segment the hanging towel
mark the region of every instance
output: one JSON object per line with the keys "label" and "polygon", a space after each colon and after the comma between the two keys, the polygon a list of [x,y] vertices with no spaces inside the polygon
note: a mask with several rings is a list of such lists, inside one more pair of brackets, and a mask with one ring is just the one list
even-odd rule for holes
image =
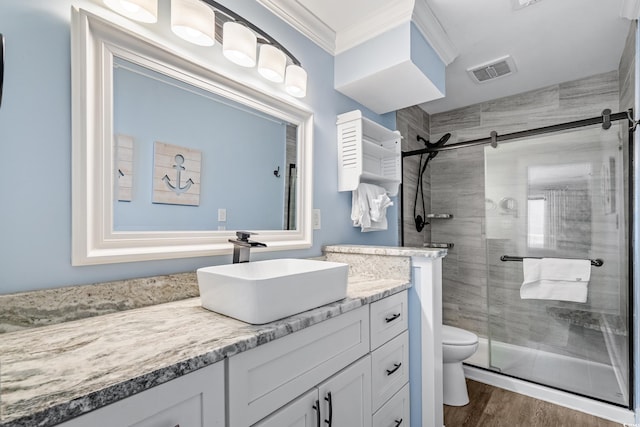
{"label": "hanging towel", "polygon": [[558,300],[585,303],[587,299],[591,268],[591,260],[550,258],[537,259],[533,258],[523,258],[523,271],[524,279],[520,291],[521,299],[537,299]]}
{"label": "hanging towel", "polygon": [[360,183],[357,189],[352,192],[352,204],[351,219],[355,227],[361,227],[362,232],[378,231],[387,229],[388,225],[386,217],[386,209],[394,204],[387,195],[385,189],[372,184]]}

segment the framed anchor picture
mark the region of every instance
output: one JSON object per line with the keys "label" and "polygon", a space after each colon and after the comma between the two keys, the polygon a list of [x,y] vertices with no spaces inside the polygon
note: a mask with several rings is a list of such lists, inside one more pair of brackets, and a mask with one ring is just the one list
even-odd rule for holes
{"label": "framed anchor picture", "polygon": [[155,141],[154,148],[153,197],[153,203],[199,206],[200,202],[200,176],[202,155],[201,151]]}

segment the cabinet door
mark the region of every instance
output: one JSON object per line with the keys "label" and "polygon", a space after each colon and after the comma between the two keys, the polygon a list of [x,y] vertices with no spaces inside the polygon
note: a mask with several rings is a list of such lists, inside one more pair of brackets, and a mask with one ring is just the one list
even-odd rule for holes
{"label": "cabinet door", "polygon": [[200,427],[224,427],[225,421],[224,386],[224,368],[223,363],[219,362],[140,393],[61,424],[60,427],[157,427],[161,426]]}
{"label": "cabinet door", "polygon": [[342,371],[319,386],[319,397],[322,408],[321,417],[323,426],[332,427],[371,427],[371,357],[367,356]]}
{"label": "cabinet door", "polygon": [[252,427],[318,427],[322,425],[319,421],[320,416],[319,412],[318,389],[314,388],[298,399],[256,424]]}

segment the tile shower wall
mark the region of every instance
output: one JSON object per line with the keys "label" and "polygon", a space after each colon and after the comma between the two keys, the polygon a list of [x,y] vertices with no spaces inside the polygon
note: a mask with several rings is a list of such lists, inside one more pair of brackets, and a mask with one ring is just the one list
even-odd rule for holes
{"label": "tile shower wall", "polygon": [[[454,217],[449,220],[435,220],[422,235],[416,235],[412,216],[418,158],[405,158],[403,183],[404,237],[406,246],[420,244],[426,240],[455,243],[443,261],[443,303],[445,323],[472,331],[484,337],[488,337],[487,300],[487,253],[485,236],[484,147],[471,147],[464,149],[441,152],[427,169],[425,190],[430,189],[429,208],[433,213],[451,213]],[[590,77],[547,87],[517,95],[494,100],[420,118],[419,110],[407,109],[399,111],[397,117],[398,128],[405,138],[403,144],[414,144],[416,129],[421,129],[435,141],[447,132],[452,133],[451,143],[485,137],[493,130],[501,134],[571,121],[599,115],[604,108],[618,109],[619,103],[619,75],[618,70]]]}
{"label": "tile shower wall", "polygon": [[[403,237],[403,246],[422,247],[425,241],[431,240],[428,226],[421,232],[417,232],[413,215],[419,165],[419,156],[405,158],[403,165],[402,190],[402,215],[399,215],[399,231],[398,235]],[[417,135],[429,140],[429,115],[419,107],[413,106],[398,111],[396,117],[396,125],[402,136],[402,152],[420,149],[425,147],[424,143],[417,140]],[[425,209],[430,213],[430,175],[427,167],[423,179],[425,203]],[[419,214],[424,218],[421,202],[418,198]]]}

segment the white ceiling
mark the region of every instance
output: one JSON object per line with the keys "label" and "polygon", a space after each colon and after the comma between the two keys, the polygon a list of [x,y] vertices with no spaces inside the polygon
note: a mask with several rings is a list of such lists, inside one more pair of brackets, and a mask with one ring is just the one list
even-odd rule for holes
{"label": "white ceiling", "polygon": [[[623,0],[542,0],[520,10],[513,9],[511,0],[426,0],[460,54],[446,69],[446,98],[420,105],[430,114],[514,94],[617,69],[631,21],[620,17]],[[512,55],[517,68],[517,73],[482,84],[473,83],[465,70],[505,55]]]}
{"label": "white ceiling", "polygon": [[[443,37],[447,38],[458,55],[446,68],[446,97],[420,105],[429,113],[436,113],[617,69],[631,21],[620,17],[623,5],[631,0],[542,0],[520,10],[514,10],[511,0],[416,0],[409,3],[412,8],[415,3],[414,18],[421,7],[432,12],[444,31]],[[301,27],[300,22],[307,26],[306,34],[312,33],[314,28],[323,28],[323,34],[315,42],[336,54],[336,39],[364,21],[378,21],[395,6],[406,5],[408,0],[257,0],[273,10],[277,7],[287,10],[287,14],[280,14],[297,28]],[[512,55],[518,71],[511,75],[482,84],[475,83],[469,78],[466,69],[506,55]],[[335,37],[333,43],[326,43],[327,35]],[[308,17],[300,19],[305,12]]]}

